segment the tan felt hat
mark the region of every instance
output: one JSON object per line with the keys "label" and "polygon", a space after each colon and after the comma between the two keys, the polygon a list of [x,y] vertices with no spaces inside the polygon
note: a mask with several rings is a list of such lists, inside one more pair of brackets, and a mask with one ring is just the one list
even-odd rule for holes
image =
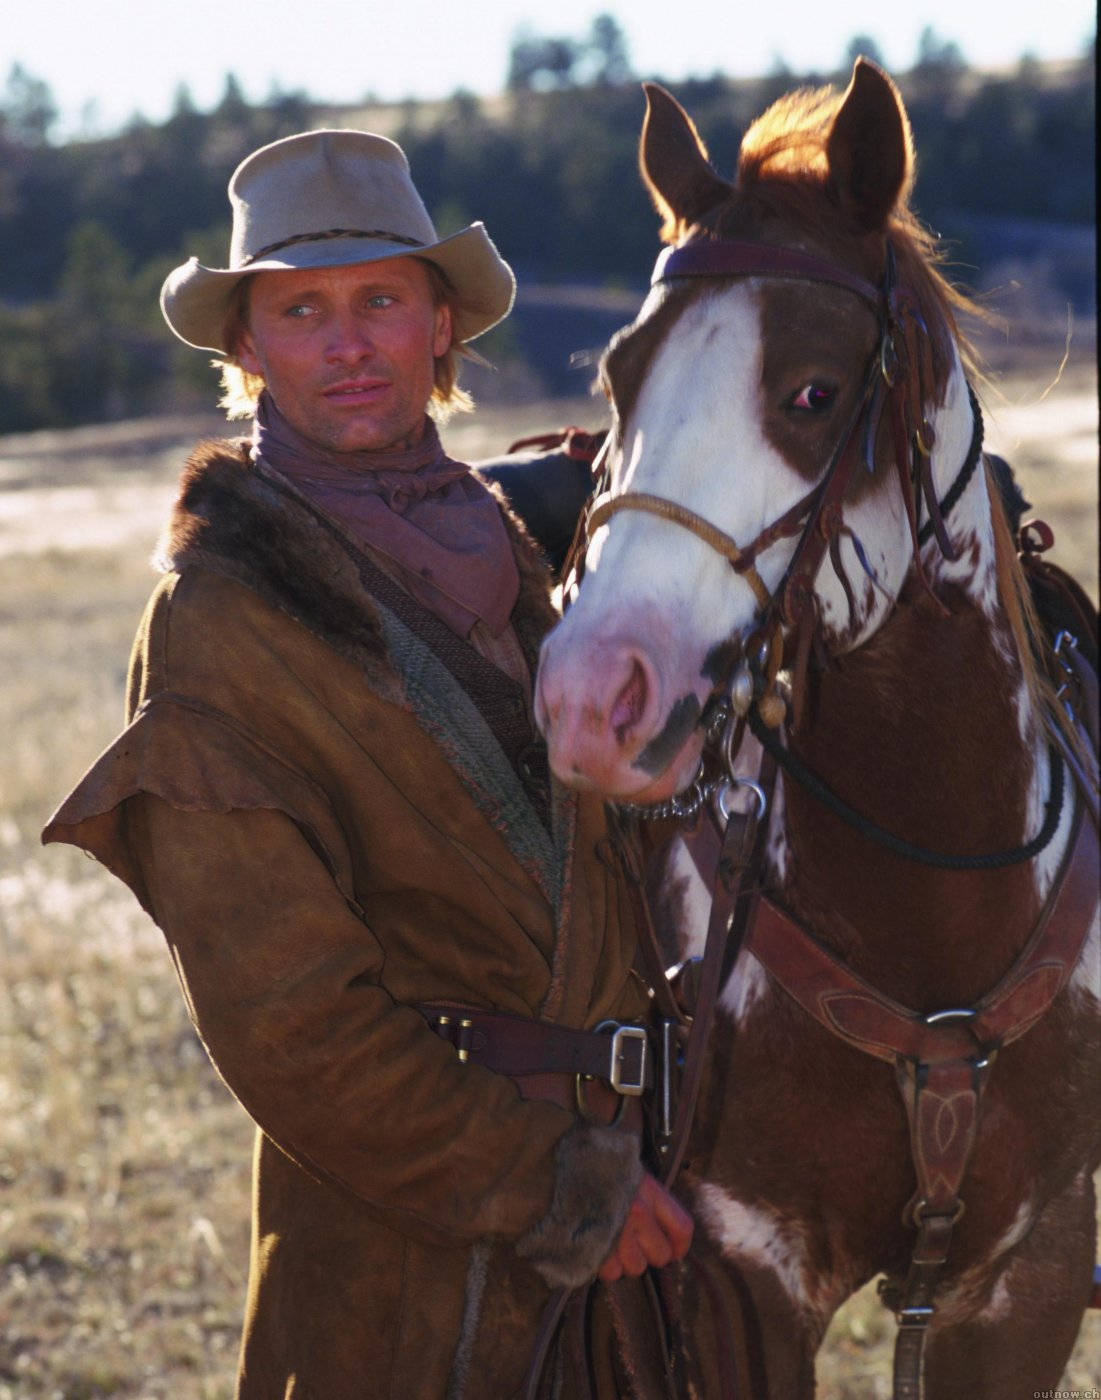
{"label": "tan felt hat", "polygon": [[239,165],[227,186],[233,217],[228,268],[207,268],[193,258],[169,274],[161,290],[160,306],[171,331],[191,346],[224,354],[223,327],[235,288],[243,277],[258,271],[340,266],[412,255],[430,260],[443,271],[458,297],[453,336],[458,344],[480,335],[509,314],[515,293],[515,278],[479,221],[448,238],[440,239],[410,177],[408,162],[399,145],[382,136],[354,130],[332,129],[293,135],[258,149]]}

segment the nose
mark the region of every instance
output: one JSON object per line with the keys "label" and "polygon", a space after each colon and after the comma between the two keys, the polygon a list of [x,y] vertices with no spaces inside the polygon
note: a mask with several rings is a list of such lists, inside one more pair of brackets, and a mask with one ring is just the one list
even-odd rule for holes
{"label": "nose", "polygon": [[349,365],[356,364],[373,353],[374,345],[367,326],[362,319],[351,312],[342,312],[332,317],[329,328],[330,332],[326,345],[325,354],[327,360],[332,363]]}
{"label": "nose", "polygon": [[607,724],[621,749],[625,747],[637,730],[647,710],[649,697],[653,694],[652,669],[641,654],[627,650],[619,660],[619,672],[627,677],[610,703]]}
{"label": "nose", "polygon": [[550,763],[560,778],[567,782],[606,787],[612,775],[638,755],[657,726],[660,716],[660,686],[654,666],[642,647],[631,641],[610,639],[587,649],[558,648],[548,643],[540,666],[536,702],[537,721],[547,738]]}

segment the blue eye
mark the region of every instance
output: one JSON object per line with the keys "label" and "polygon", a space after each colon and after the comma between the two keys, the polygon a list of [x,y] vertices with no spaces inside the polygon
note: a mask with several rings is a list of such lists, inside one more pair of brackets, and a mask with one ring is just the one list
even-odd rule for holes
{"label": "blue eye", "polygon": [[372,309],[383,309],[393,304],[397,300],[392,294],[379,293],[371,296],[368,303]]}
{"label": "blue eye", "polygon": [[303,303],[296,303],[286,308],[284,314],[288,317],[298,319],[305,317],[312,313],[313,309],[309,304]]}
{"label": "blue eye", "polygon": [[814,382],[810,382],[802,387],[789,401],[789,408],[814,414],[822,413],[832,405],[836,397],[836,390],[832,387]]}

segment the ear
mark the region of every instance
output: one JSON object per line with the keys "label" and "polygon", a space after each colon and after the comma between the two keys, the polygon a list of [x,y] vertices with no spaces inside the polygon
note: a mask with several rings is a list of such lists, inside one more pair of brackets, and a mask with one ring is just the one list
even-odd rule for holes
{"label": "ear", "polygon": [[731,186],[717,175],[709,161],[705,147],[692,121],[673,97],[657,83],[643,83],[648,103],[640,141],[639,164],[642,177],[664,223],[661,237],[667,241],[673,239],[679,224],[691,224],[731,194]]}
{"label": "ear", "polygon": [[912,142],[908,120],[896,84],[877,66],[864,58],[857,58],[848,89],[831,127],[826,146],[830,189],[841,206],[865,232],[880,230],[909,184],[913,167]]}
{"label": "ear", "polygon": [[263,377],[263,368],[257,353],[250,333],[246,328],[242,328],[239,333],[235,344],[231,349],[232,354],[244,371],[250,374]]}
{"label": "ear", "polygon": [[446,353],[452,344],[453,334],[452,318],[450,307],[442,301],[434,310],[433,357],[437,359]]}

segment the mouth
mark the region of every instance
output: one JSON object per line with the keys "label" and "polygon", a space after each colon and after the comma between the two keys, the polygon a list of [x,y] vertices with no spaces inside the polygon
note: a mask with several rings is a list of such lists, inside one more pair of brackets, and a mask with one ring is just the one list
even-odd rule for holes
{"label": "mouth", "polygon": [[624,796],[629,802],[643,805],[666,800],[688,788],[698,768],[705,737],[704,730],[697,728],[684,741],[661,774]]}
{"label": "mouth", "polygon": [[390,388],[388,380],[376,378],[356,378],[335,383],[322,390],[322,396],[331,404],[354,407],[374,403]]}

